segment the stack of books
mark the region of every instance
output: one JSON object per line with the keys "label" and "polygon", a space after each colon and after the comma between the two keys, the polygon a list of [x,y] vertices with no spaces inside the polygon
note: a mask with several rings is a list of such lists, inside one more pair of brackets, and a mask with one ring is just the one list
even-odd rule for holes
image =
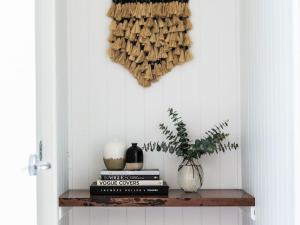
{"label": "stack of books", "polygon": [[114,171],[102,170],[100,173],[100,179],[93,183],[90,187],[90,191],[91,195],[168,195],[169,187],[166,182],[160,179],[160,174],[158,169],[151,169],[153,170],[130,171]]}

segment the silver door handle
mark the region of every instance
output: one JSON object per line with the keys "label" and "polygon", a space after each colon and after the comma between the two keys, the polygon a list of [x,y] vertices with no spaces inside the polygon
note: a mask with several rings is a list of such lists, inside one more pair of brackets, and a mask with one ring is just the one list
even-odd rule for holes
{"label": "silver door handle", "polygon": [[32,154],[34,155],[30,155],[29,160],[28,171],[30,176],[34,176],[38,175],[38,172],[42,170],[47,170],[51,168],[51,163],[49,162],[44,161],[40,161],[37,156],[38,155]]}

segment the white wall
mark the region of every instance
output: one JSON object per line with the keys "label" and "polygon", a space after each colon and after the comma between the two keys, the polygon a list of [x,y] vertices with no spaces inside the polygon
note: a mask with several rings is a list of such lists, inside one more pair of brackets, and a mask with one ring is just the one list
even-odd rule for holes
{"label": "white wall", "polygon": [[[57,138],[57,144],[58,154],[57,158],[58,174],[58,195],[60,195],[69,189],[69,179],[68,172],[69,174],[68,145],[68,134],[69,130],[68,121],[68,98],[68,56],[67,45],[68,47],[67,38],[67,13],[66,15],[67,6],[66,1],[60,0],[56,2],[56,32],[57,64],[57,75],[56,79],[57,85]],[[68,216],[64,216],[62,220],[60,220],[60,225],[68,225]],[[61,208],[61,214],[64,215],[64,212],[68,210],[65,208]]]}
{"label": "white wall", "polygon": [[57,19],[56,28],[57,30],[56,34],[57,60],[57,82],[57,122],[58,120],[57,128],[58,158],[58,166],[59,176],[58,193],[61,194],[67,190],[69,185],[68,174],[68,162],[67,158],[68,146],[68,86],[68,69],[67,44],[67,31],[66,33],[67,26],[66,5],[66,1],[57,1],[56,10],[56,15]]}
{"label": "white wall", "polygon": [[[139,86],[129,73],[119,65],[112,63],[106,55],[109,20],[105,15],[112,0],[67,0],[68,31],[68,41],[69,107],[68,111],[69,119],[70,180],[69,184],[70,188],[85,189],[98,177],[100,168],[104,168],[102,160],[102,147],[107,140],[114,137],[120,137],[130,142],[136,141],[141,143],[162,138],[158,126],[159,122],[168,120],[166,111],[169,105],[179,110],[186,122],[193,137],[203,135],[205,131],[221,120],[230,119],[231,125],[229,131],[235,141],[240,141],[240,93],[239,60],[239,0],[196,0],[190,2],[192,8],[194,29],[192,33],[194,60],[190,63],[176,68],[149,89],[145,89]],[[70,223],[74,225],[81,225],[85,224],[118,225],[126,224],[135,225],[160,225],[164,224],[185,225],[236,225],[241,224],[239,210],[235,208],[110,208],[100,209],[76,208],[71,212]],[[205,173],[204,188],[241,188],[241,171],[240,158],[241,150],[207,158],[202,159]],[[157,153],[145,155],[145,168],[159,168],[162,174],[172,188],[176,188],[178,159],[171,156]]]}
{"label": "white wall", "polygon": [[[277,0],[272,1],[264,0],[241,0],[241,84],[242,122],[241,126],[242,142],[242,166],[243,188],[255,196],[256,200],[257,225],[293,225],[293,187],[293,116],[292,112],[293,90],[292,26],[292,0],[281,1]],[[253,224],[245,215],[243,225]]]}

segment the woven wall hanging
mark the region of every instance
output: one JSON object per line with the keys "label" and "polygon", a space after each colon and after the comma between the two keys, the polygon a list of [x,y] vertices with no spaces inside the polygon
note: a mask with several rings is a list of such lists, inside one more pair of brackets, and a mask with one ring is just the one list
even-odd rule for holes
{"label": "woven wall hanging", "polygon": [[184,63],[192,59],[192,55],[189,49],[191,45],[191,40],[187,32],[192,29],[192,24],[189,18],[191,14],[189,7],[188,0],[114,0],[107,15],[113,19],[110,27],[111,33],[109,39],[110,45],[109,52],[109,56],[113,61],[122,65],[130,71],[137,80],[140,85],[147,88],[153,82],[157,81],[161,76],[172,70],[174,66]]}

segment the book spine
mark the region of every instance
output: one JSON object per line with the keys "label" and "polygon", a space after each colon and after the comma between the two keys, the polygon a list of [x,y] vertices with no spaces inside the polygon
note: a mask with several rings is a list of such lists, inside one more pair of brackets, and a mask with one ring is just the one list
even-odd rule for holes
{"label": "book spine", "polygon": [[160,178],[160,176],[158,175],[101,175],[101,180],[159,180]]}
{"label": "book spine", "polygon": [[148,171],[112,171],[102,170],[100,173],[100,175],[141,175],[139,176],[144,175],[142,176],[147,175],[159,175],[159,171],[158,170]]}
{"label": "book spine", "polygon": [[163,180],[97,180],[97,186],[162,186],[163,184]]}
{"label": "book spine", "polygon": [[168,193],[168,186],[153,186],[145,187],[147,186],[135,187],[121,187],[111,186],[107,187],[95,186],[91,186],[90,188],[90,192],[91,196],[104,195],[167,195]]}

